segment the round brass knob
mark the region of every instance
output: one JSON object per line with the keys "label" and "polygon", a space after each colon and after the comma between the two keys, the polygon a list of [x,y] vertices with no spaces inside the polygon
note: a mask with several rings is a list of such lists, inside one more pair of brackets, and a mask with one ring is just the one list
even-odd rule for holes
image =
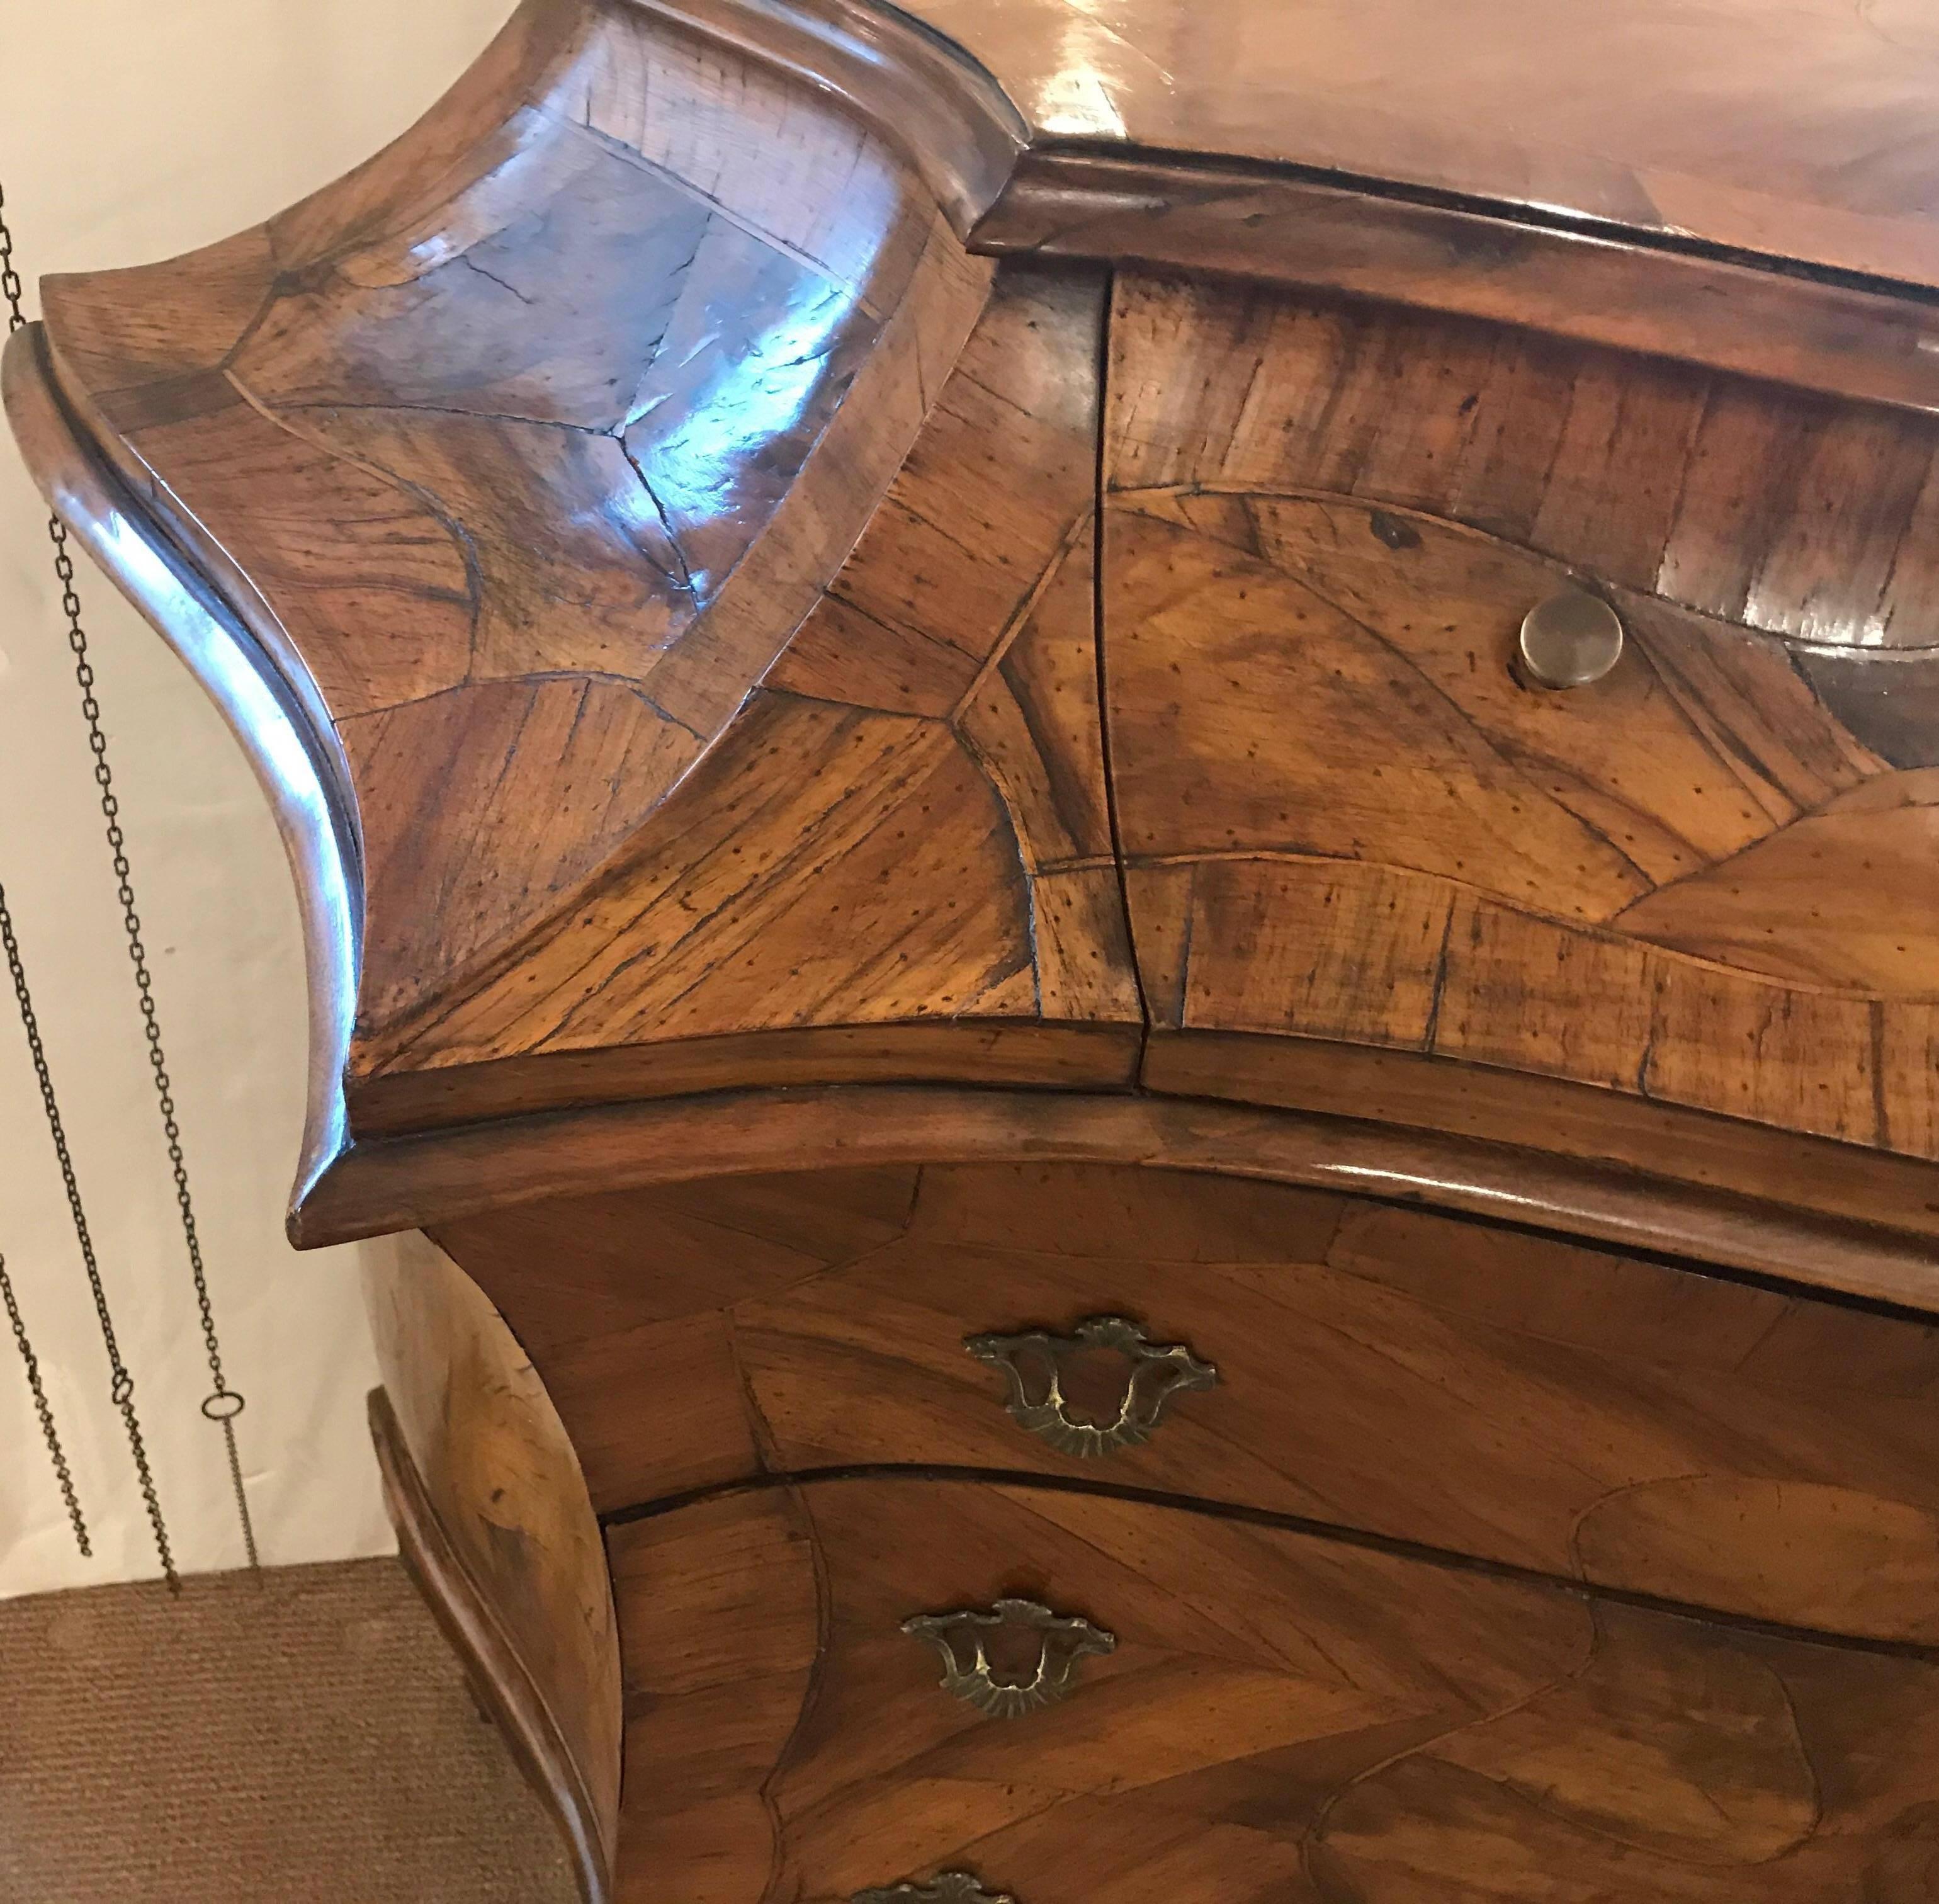
{"label": "round brass knob", "polygon": [[1518,647],[1524,669],[1530,679],[1543,687],[1560,690],[1592,684],[1610,673],[1621,655],[1624,639],[1623,624],[1614,610],[1601,599],[1573,588],[1562,590],[1531,609],[1521,625]]}

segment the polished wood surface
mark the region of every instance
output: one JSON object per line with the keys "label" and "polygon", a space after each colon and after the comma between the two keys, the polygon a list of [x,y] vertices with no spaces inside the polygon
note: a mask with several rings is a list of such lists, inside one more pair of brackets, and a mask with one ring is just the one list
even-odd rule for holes
{"label": "polished wood surface", "polygon": [[613,1601],[580,1462],[540,1378],[501,1316],[463,1271],[421,1235],[405,1235],[364,1254],[367,1305],[384,1387],[371,1396],[372,1424],[388,1509],[405,1557],[566,1839],[586,1904],[603,1904],[610,1896],[619,1797],[621,1699]]}
{"label": "polished wood surface", "polygon": [[1797,0],[1776,18],[1757,0],[1612,0],[1591,10],[1511,0],[1456,10],[1417,0],[1234,0],[1212,9],[1155,0],[912,0],[908,9],[988,66],[1030,125],[1036,146],[1201,154],[1296,165],[1371,187],[1457,195],[1499,210],[1561,224],[1581,221],[1656,244],[1710,246],[1928,287],[1939,282],[1939,230],[1929,186],[1939,167],[1939,29],[1919,0]]}
{"label": "polished wood surface", "polygon": [[[381,1132],[595,1098],[670,1094],[722,1085],[918,1076],[1075,1085],[1125,1082],[1134,1064],[1139,1013],[1106,815],[1097,708],[1091,532],[1101,284],[1020,275],[1000,285],[909,457],[848,561],[701,763],[610,848],[571,898],[388,1018],[370,1004],[352,1059],[352,1124]],[[434,873],[416,806],[457,757],[495,772],[473,717],[452,705],[445,753],[415,754],[389,733],[372,741],[373,776],[415,759],[417,792],[395,803],[397,832],[376,840],[369,906],[406,932],[387,960],[419,973],[452,922],[413,902]],[[599,788],[628,782],[624,763],[570,764],[567,770]],[[515,751],[550,773],[561,757],[545,735],[522,735]],[[501,780],[486,807],[518,833],[525,809]],[[453,851],[476,852],[466,827],[476,803],[452,808]],[[610,729],[577,702],[565,717],[576,733]]]}
{"label": "polished wood surface", "polygon": [[[750,1172],[926,1162],[1137,1162],[1362,1192],[1571,1229],[1620,1244],[1663,1250],[1922,1309],[1934,1308],[1939,1228],[1931,1166],[1910,1159],[1626,1100],[1590,1087],[1502,1074],[1493,1094],[1443,1086],[1420,1093],[1420,1062],[1406,1055],[1315,1045],[1310,1050],[1345,1060],[1301,1078],[1301,1095],[1339,1099],[1344,1115],[1240,1106],[1209,1098],[885,1086],[757,1091],[559,1112],[352,1147],[300,1211],[291,1232],[300,1246],[358,1240],[417,1221],[435,1226],[554,1198]],[[1207,1093],[1229,1088],[1244,1041],[1207,1033],[1180,1043],[1172,1069],[1203,1062]],[[1396,1056],[1413,1068],[1395,1078],[1383,1068]],[[1543,1148],[1527,1147],[1530,1128],[1539,1129]]]}
{"label": "polished wood surface", "polygon": [[[610,1531],[629,1694],[628,1753],[656,1772],[628,1786],[619,1899],[680,1895],[737,1904],[778,1895],[833,1904],[863,1890],[962,1868],[1023,1903],[1123,1904],[1172,1896],[1338,1904],[1420,1904],[1451,1898],[1645,1904],[1919,1898],[1933,1869],[1934,1662],[1764,1634],[1201,1514],[1046,1489],[910,1480],[833,1481],[729,1495]],[[1109,1656],[1083,1660],[1067,1698],[1015,1720],[987,1718],[938,1688],[935,1653],[898,1628],[910,1614],[976,1607],[1018,1592],[1106,1628],[1117,1640]]]}
{"label": "polished wood surface", "polygon": [[[1865,1165],[1779,1137],[1933,1157],[1931,775],[1939,757],[1928,419],[1473,320],[1120,273],[1113,297],[1087,265],[977,260],[960,228],[1003,184],[1003,117],[973,71],[854,6],[671,8],[529,0],[485,61],[394,148],[265,227],[173,264],[52,282],[47,332],[14,349],[15,401],[51,486],[187,562],[303,724],[345,850],[318,972],[317,1104],[299,1229],[313,1238],[450,1210],[436,1181],[476,1161],[467,1126],[524,1117],[510,1149],[550,1155],[583,1107],[772,1087],[1144,1088],[1394,1123],[1872,1221],[1930,1227],[1930,1190],[1880,1199]],[[1545,590],[1585,575],[1630,617],[1632,652],[1611,681],[1572,698],[1534,696],[1497,663],[1508,629]],[[956,90],[927,150],[848,58],[867,42],[896,84]],[[1756,306],[1719,322],[1751,339],[1790,334]],[[1816,870],[1835,856],[1857,870],[1830,910]],[[92,538],[139,596],[120,535]],[[1355,769],[1369,736],[1407,757]],[[1256,638],[1293,624],[1321,632],[1278,649]],[[1111,520],[1095,535],[1100,445]],[[449,1148],[389,1144],[451,1128]]]}
{"label": "polished wood surface", "polygon": [[1128,272],[1118,279],[1106,453],[1113,489],[1194,488],[1335,493],[1446,519],[1559,562],[1588,577],[1749,628],[1816,647],[1930,650],[1939,646],[1939,564],[1931,529],[1939,500],[1939,421],[1545,337],[1527,331],[1382,306],[1302,298],[1277,288]]}
{"label": "polished wood surface", "polygon": [[[1119,280],[1107,434],[1106,648],[1116,786],[1134,934],[1155,1031],[1145,1076],[1157,1086],[1333,1108],[1307,1094],[1312,1040],[1415,1056],[1414,1102],[1490,1088],[1433,1059],[1457,1059],[1924,1156],[1939,1156],[1939,722],[1885,721],[1848,684],[1871,668],[1921,706],[1936,682],[1922,521],[1937,440],[1922,419],[1828,405],[1477,325],[1309,305],[1289,294],[1128,276]],[[1530,687],[1510,666],[1521,617],[1581,572],[1595,576],[1630,630],[1624,657],[1605,681],[1561,694]],[[1201,1031],[1243,1035],[1176,1066],[1180,1039]]]}
{"label": "polished wood surface", "polygon": [[[601,1513],[756,1476],[864,1464],[1012,1471],[1256,1507],[1784,1623],[1939,1644],[1939,1464],[1929,1433],[1939,1331],[1902,1316],[1835,1305],[1543,1236],[1327,1193],[1170,1171],[1098,1167],[937,1167],[729,1179],[542,1205],[440,1228],[438,1239],[504,1308],[559,1411]],[[1216,1366],[1216,1386],[1179,1398],[1146,1442],[1091,1460],[1059,1452],[1010,1418],[1002,1377],[964,1350],[970,1337],[1071,1326],[1096,1315],[1122,1315]],[[1122,1397],[1122,1357],[1091,1357],[1092,1419]]]}
{"label": "polished wood surface", "polygon": [[48,366],[44,335],[32,326],[9,342],[0,363],[7,420],[49,504],[78,544],[163,635],[202,686],[237,740],[263,790],[283,840],[297,893],[309,996],[309,1089],[291,1208],[299,1206],[349,1141],[339,1075],[354,1007],[358,849],[353,817],[343,797],[341,757],[324,714],[264,653],[241,617],[175,547],[154,516],[118,480],[59,399]]}
{"label": "polished wood surface", "polygon": [[[528,0],[474,70],[393,148],[262,227],[168,264],[57,279],[5,361],[8,412],[50,501],[205,681],[252,754],[289,836],[312,949],[313,1102],[291,1231],[304,1244],[417,1231],[374,1276],[379,1458],[411,1563],[574,1845],[586,1897],[1149,1904],[1181,1897],[1520,1904],[1909,1904],[1933,1888],[1939,1488],[1928,1418],[1939,1366],[1939,244],[1931,209],[1939,41],[1898,0],[1754,15],[1746,0],[1619,0],[1598,12],[1055,0]],[[1557,669],[1542,627],[1594,613],[1607,668]]]}
{"label": "polished wood surface", "polygon": [[916,1076],[1070,1084],[1128,1081],[1139,1017],[1103,815],[1091,639],[1090,550],[1102,284],[1013,273],[988,303],[991,268],[965,255],[921,167],[804,80],[720,50],[703,23],[567,0],[533,0],[450,99],[371,165],[257,230],[167,265],[49,282],[52,397],[228,600],[326,733],[360,838],[363,928],[345,1086],[352,1128],[455,1121],[557,1102],[749,1082]]}
{"label": "polished wood surface", "polygon": [[1875,288],[1758,267],[1726,254],[1638,247],[1572,224],[1527,224],[1460,203],[1372,195],[1353,181],[1217,163],[1051,151],[1027,155],[974,234],[975,248],[1000,256],[1106,262],[1231,276],[1499,321],[1563,337],[1928,413],[1939,408],[1939,360],[1931,349],[1936,323],[1931,304],[1889,286]]}

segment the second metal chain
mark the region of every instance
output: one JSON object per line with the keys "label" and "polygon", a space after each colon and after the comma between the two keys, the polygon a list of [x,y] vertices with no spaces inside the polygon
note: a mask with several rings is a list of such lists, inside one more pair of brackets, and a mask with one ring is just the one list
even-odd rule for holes
{"label": "second metal chain", "polygon": [[[172,1591],[179,1591],[180,1585],[133,1397],[134,1382],[121,1357],[24,965],[4,888],[0,887],[0,940],[31,1057],[111,1373],[110,1399],[121,1414],[162,1569]],[[65,1464],[56,1454],[57,1471],[64,1473]]]}
{"label": "second metal chain", "polygon": [[[56,516],[47,522],[76,678],[142,1023],[212,1385],[201,1412],[221,1428],[247,1563],[253,1570],[260,1565],[234,1427],[245,1400],[226,1379],[195,1215],[186,1162],[112,775],[66,530]],[[119,1358],[56,1107],[35,1027],[29,1033],[43,1086],[44,1101],[63,1170],[119,1391],[132,1390]],[[23,285],[16,266],[3,187],[0,189],[0,300],[5,300],[9,335],[26,326]],[[130,1403],[122,1400],[166,1573],[174,1583],[173,1565]],[[19,966],[10,919],[5,937],[24,1019],[32,1025],[31,1001]],[[44,1405],[42,1422],[65,1486],[65,1467]],[[85,1543],[69,1485],[70,1511]],[[16,1327],[23,1352],[31,1357],[23,1332]],[[37,1384],[37,1371],[30,1362],[30,1381]]]}
{"label": "second metal chain", "polygon": [[[40,1372],[39,1363],[26,1327],[4,1257],[0,1257],[0,1300],[5,1305],[45,1444],[81,1555],[91,1558],[92,1549],[86,1523],[59,1431]],[[21,281],[14,262],[11,236],[4,217],[4,197],[0,197],[0,297],[4,297],[8,312],[8,335],[24,325]],[[11,937],[11,918],[6,922]]]}
{"label": "second metal chain", "polygon": [[[49,518],[56,572],[62,587],[62,604],[83,713],[135,986],[145,1040],[163,1126],[212,1387],[201,1405],[202,1414],[221,1427],[248,1565],[254,1570],[260,1563],[233,1424],[245,1405],[245,1397],[227,1384],[194,1211],[185,1156],[161,1035],[152,982],[107,749],[65,529],[55,518]],[[4,196],[0,195],[0,228],[4,228]]]}
{"label": "second metal chain", "polygon": [[0,1301],[5,1306],[46,1446],[80,1553],[84,1558],[92,1557],[92,1548],[85,1519],[40,1371],[38,1361],[26,1328],[4,1256],[0,1256]]}

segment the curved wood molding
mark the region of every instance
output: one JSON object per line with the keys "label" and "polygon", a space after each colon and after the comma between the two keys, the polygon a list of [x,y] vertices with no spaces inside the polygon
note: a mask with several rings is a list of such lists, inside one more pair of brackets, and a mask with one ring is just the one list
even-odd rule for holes
{"label": "curved wood molding", "polygon": [[1006,190],[972,235],[974,248],[998,256],[1109,262],[1228,275],[1357,299],[1392,301],[1920,411],[1939,410],[1939,309],[1889,285],[1838,282],[1772,269],[1768,262],[1638,244],[1618,230],[1536,222],[1485,205],[1374,192],[1348,178],[1289,175],[1280,169],[1050,151],[1027,153]]}
{"label": "curved wood molding", "polygon": [[578,1457],[540,1378],[494,1305],[458,1266],[422,1235],[407,1235],[365,1257],[366,1292],[383,1386],[370,1395],[370,1423],[388,1504],[407,1563],[567,1841],[586,1904],[607,1904],[616,1850],[620,1771],[621,1694],[613,1610],[602,1541]]}
{"label": "curved wood molding", "polygon": [[1326,6],[1292,20],[1274,4],[1232,5],[1210,17],[1164,0],[1081,8],[1070,0],[912,0],[906,11],[936,37],[909,34],[901,11],[845,0],[634,0],[689,20],[835,87],[878,123],[923,125],[917,159],[951,209],[980,212],[973,249],[1221,272],[1477,316],[1916,410],[1939,410],[1939,239],[1925,187],[1939,163],[1929,129],[1939,96],[1939,41],[1900,0],[1850,10],[1818,0],[1773,47],[1748,0],[1698,8],[1685,0],[1624,0],[1567,29],[1530,0],[1463,16],[1451,44],[1444,14],[1422,0]]}
{"label": "curved wood molding", "polygon": [[[1131,1162],[1246,1176],[1458,1209],[1769,1274],[1914,1308],[1939,1308],[1939,1226],[1929,1168],[1849,1146],[1798,1138],[1712,1117],[1647,1107],[1644,1120],[1626,1125],[1611,1094],[1557,1084],[1543,1110],[1578,1156],[1542,1155],[1509,1143],[1343,1117],[1247,1107],[1183,1098],[887,1086],[753,1092],[568,1111],[353,1146],[293,1220],[298,1246],[318,1247],[547,1199],[736,1174],[933,1162]],[[1350,1076],[1336,1095],[1350,1101],[1359,1087]]]}
{"label": "curved wood molding", "polygon": [[955,42],[919,29],[909,13],[870,0],[626,0],[686,31],[697,29],[720,44],[844,99],[865,123],[897,142],[960,236],[966,236],[1003,191],[1031,130],[993,76]]}
{"label": "curved wood molding", "polygon": [[583,1904],[610,1904],[610,1854],[590,1799],[545,1700],[486,1596],[471,1577],[443,1527],[403,1440],[388,1397],[381,1388],[370,1391],[368,1415],[388,1513],[398,1537],[400,1555],[449,1641],[459,1655],[528,1779],[551,1811],[572,1859]]}
{"label": "curved wood molding", "polygon": [[9,340],[1,367],[8,419],[49,504],[95,561],[166,639],[214,701],[249,760],[273,810],[294,875],[306,949],[310,1026],[309,1099],[292,1208],[300,1204],[349,1140],[342,1080],[349,1045],[362,901],[358,850],[342,753],[302,669],[289,666],[256,640],[215,588],[77,431],[49,377],[42,327],[33,324]]}
{"label": "curved wood molding", "polygon": [[1228,0],[1215,8],[1147,0],[903,0],[905,10],[960,45],[993,72],[1030,126],[1033,147],[1116,156],[1184,154],[1301,170],[1373,196],[1405,193],[1660,248],[1682,247],[1929,290],[1939,285],[1939,222],[1929,186],[1939,172],[1939,35],[1922,0],[1797,0],[1776,35],[1760,0],[1621,0],[1563,13],[1539,0],[1501,0],[1457,12],[1427,0]]}

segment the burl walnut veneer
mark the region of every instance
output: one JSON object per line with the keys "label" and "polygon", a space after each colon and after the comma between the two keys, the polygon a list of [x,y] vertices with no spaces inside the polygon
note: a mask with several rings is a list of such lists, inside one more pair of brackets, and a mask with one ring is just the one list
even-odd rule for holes
{"label": "burl walnut veneer", "polygon": [[259,227],[171,263],[56,279],[5,363],[11,419],[54,507],[208,685],[255,760],[291,842],[312,962],[314,1091],[291,1230],[306,1244],[370,1236],[376,1445],[405,1552],[568,1835],[588,1904],[1914,1904],[1939,1895],[1939,30],[1911,0],[1432,7],[1422,0],[530,0],[442,105],[368,166]]}

